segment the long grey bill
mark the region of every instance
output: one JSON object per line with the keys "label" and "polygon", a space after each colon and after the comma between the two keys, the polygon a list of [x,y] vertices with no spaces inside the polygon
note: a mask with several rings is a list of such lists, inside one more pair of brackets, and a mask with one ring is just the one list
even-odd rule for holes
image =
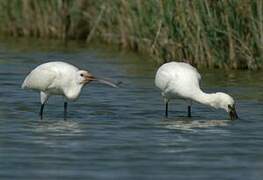
{"label": "long grey bill", "polygon": [[111,86],[115,88],[118,88],[117,84],[111,82],[107,80],[101,79],[96,79],[97,81],[103,84],[105,84]]}

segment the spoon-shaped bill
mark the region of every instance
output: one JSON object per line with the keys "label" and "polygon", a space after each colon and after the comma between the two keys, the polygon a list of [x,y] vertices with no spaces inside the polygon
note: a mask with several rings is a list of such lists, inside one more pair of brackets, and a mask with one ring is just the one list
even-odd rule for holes
{"label": "spoon-shaped bill", "polygon": [[235,120],[239,118],[238,117],[235,107],[235,105],[231,106],[228,106],[229,110],[229,115],[231,120]]}
{"label": "spoon-shaped bill", "polygon": [[89,75],[85,77],[86,79],[86,83],[90,82],[91,81],[96,81],[100,83],[108,85],[112,87],[118,88],[118,84],[120,83],[116,84],[108,80],[106,80],[103,78],[99,78],[94,76],[90,74],[91,75]]}

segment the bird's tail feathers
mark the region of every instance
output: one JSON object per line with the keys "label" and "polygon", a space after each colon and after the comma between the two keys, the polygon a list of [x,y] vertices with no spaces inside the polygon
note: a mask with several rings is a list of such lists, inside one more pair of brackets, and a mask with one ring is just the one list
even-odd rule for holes
{"label": "bird's tail feathers", "polygon": [[26,85],[24,81],[21,87],[22,89],[26,89]]}
{"label": "bird's tail feathers", "polygon": [[23,89],[27,89],[28,87],[27,78],[26,78],[23,83],[21,87]]}

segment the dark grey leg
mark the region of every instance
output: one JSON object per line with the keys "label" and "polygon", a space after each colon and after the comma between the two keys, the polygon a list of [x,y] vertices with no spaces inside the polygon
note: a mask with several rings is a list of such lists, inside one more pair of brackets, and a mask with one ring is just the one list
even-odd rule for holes
{"label": "dark grey leg", "polygon": [[188,106],[188,117],[191,117],[191,106]]}
{"label": "dark grey leg", "polygon": [[165,117],[168,117],[168,102],[166,102]]}
{"label": "dark grey leg", "polygon": [[64,102],[64,120],[68,119],[67,118],[67,102]]}
{"label": "dark grey leg", "polygon": [[41,104],[40,112],[39,114],[41,121],[43,119],[43,115],[44,105],[46,104],[42,103],[44,104]]}

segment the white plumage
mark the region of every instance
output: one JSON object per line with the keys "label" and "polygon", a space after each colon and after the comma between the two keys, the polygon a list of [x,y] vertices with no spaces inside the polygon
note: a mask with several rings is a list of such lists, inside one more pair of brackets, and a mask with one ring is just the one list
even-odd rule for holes
{"label": "white plumage", "polygon": [[58,62],[50,62],[42,64],[38,66],[30,72],[25,79],[22,85],[22,89],[30,89],[40,91],[40,97],[41,103],[40,116],[42,120],[43,110],[44,106],[48,99],[52,95],[61,95],[65,97],[64,110],[64,117],[66,120],[67,101],[74,101],[79,97],[82,87],[92,81],[96,80],[102,83],[108,84],[114,87],[118,87],[116,85],[110,82],[103,80],[98,79],[94,77],[91,73],[85,70],[80,70],[76,67],[68,63],[62,62],[56,61]]}
{"label": "white plumage", "polygon": [[155,80],[155,84],[160,90],[166,104],[166,117],[168,114],[168,102],[172,99],[179,97],[189,100],[188,112],[188,116],[191,117],[191,101],[194,101],[211,106],[215,108],[221,108],[229,112],[231,119],[237,119],[237,114],[236,114],[234,101],[232,97],[225,93],[220,93],[222,92],[208,94],[204,92],[200,89],[199,82],[201,80],[201,76],[195,68],[189,64],[181,62],[168,62],[170,63],[163,64],[158,70],[156,74]]}

